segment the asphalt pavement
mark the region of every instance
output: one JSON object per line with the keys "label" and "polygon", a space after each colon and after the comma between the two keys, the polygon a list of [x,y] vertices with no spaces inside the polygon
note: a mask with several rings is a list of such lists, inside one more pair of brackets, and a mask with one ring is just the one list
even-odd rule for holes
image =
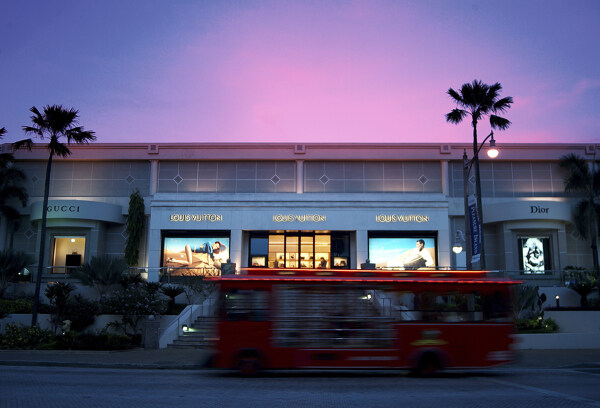
{"label": "asphalt pavement", "polygon": [[[98,368],[119,368],[168,369],[197,369],[206,368],[213,351],[208,349],[179,349],[168,348],[156,350],[135,349],[120,351],[82,351],[60,350],[0,350],[0,365],[93,367]],[[503,367],[513,366],[523,368],[600,368],[600,349],[585,349],[581,350],[567,349],[558,350],[519,350],[515,361]]]}

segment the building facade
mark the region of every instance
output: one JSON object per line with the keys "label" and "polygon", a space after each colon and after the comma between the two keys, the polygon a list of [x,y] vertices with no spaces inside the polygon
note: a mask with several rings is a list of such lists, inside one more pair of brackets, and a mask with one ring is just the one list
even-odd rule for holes
{"label": "building facade", "polygon": [[[137,190],[145,200],[147,223],[138,263],[148,280],[156,281],[166,274],[219,273],[234,262],[239,270],[246,267],[295,268],[360,268],[366,261],[378,268],[398,269],[439,268],[466,268],[466,252],[453,253],[453,245],[470,238],[465,224],[465,184],[470,195],[474,190],[475,174],[463,174],[463,151],[473,157],[468,144],[230,144],[95,144],[70,147],[73,155],[53,161],[47,224],[45,275],[62,274],[100,254],[123,256],[126,240],[126,219],[130,194]],[[499,158],[489,159],[480,153],[485,253],[488,269],[505,271],[540,284],[554,284],[562,278],[561,271],[568,265],[592,267],[590,242],[580,237],[574,225],[574,208],[580,198],[565,194],[560,158],[572,152],[591,162],[598,157],[600,145],[570,144],[502,144]],[[45,174],[48,153],[44,145],[35,145],[32,151],[16,151],[17,166],[26,172],[30,204],[23,211],[17,232],[11,232],[3,219],[0,232],[1,246],[24,251],[38,259]],[[3,151],[10,151],[10,145],[3,145]]]}

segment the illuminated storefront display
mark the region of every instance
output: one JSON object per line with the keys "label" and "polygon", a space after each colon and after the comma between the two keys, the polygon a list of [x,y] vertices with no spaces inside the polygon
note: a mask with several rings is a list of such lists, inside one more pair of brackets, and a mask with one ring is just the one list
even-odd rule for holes
{"label": "illuminated storefront display", "polygon": [[195,236],[197,237],[188,236],[190,237],[165,237],[163,241],[163,266],[168,268],[171,276],[203,275],[208,274],[218,274],[221,269],[221,265],[229,259],[230,238],[224,237],[214,237],[209,236],[203,237]]}
{"label": "illuminated storefront display", "polygon": [[546,270],[551,270],[551,262],[550,239],[547,237],[522,237],[518,239],[518,243],[520,255],[520,267],[524,274],[544,274]]}
{"label": "illuminated storefront display", "polygon": [[72,235],[68,236],[53,236],[52,273],[69,273],[72,268],[76,268],[80,266],[84,263],[86,240],[85,236],[79,236]]}
{"label": "illuminated storefront display", "polygon": [[426,236],[420,237],[369,237],[369,256],[370,262],[375,264],[377,268],[402,269],[413,270],[432,267],[436,267],[436,239]]}

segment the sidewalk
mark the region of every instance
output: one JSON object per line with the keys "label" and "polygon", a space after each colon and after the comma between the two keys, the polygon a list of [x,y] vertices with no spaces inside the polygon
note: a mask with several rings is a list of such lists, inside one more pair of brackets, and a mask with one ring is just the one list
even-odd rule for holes
{"label": "sidewalk", "polygon": [[133,368],[156,369],[198,369],[205,368],[212,354],[210,350],[196,349],[167,349],[151,350],[138,349],[118,351],[40,350],[0,350],[0,365],[62,366],[109,368]]}
{"label": "sidewalk", "polygon": [[[22,350],[0,350],[0,365],[89,367],[100,368],[132,368],[155,369],[204,369],[212,353],[210,350],[198,349],[168,349],[148,350],[138,349],[122,351],[88,351]],[[600,367],[600,349],[568,350],[521,350],[517,352],[518,357],[516,361],[505,367],[538,368]]]}

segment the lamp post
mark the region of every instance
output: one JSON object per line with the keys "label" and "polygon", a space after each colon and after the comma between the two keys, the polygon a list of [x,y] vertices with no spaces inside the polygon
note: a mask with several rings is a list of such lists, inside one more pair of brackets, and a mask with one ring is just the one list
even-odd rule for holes
{"label": "lamp post", "polygon": [[[483,217],[481,193],[481,186],[479,164],[479,153],[485,144],[487,140],[491,138],[490,143],[490,148],[487,152],[489,157],[493,158],[497,157],[499,153],[496,148],[493,131],[482,141],[481,145],[478,145],[476,132],[474,135],[473,148],[474,153],[473,158],[469,161],[465,148],[463,155],[463,177],[464,199],[465,223],[465,231],[470,231],[468,188],[468,180],[471,168],[474,164],[475,170],[476,200],[477,214],[479,229],[480,256],[479,260],[480,264],[480,269],[486,269],[483,230]],[[472,251],[473,253],[472,239],[467,239],[467,269],[472,269]]]}

